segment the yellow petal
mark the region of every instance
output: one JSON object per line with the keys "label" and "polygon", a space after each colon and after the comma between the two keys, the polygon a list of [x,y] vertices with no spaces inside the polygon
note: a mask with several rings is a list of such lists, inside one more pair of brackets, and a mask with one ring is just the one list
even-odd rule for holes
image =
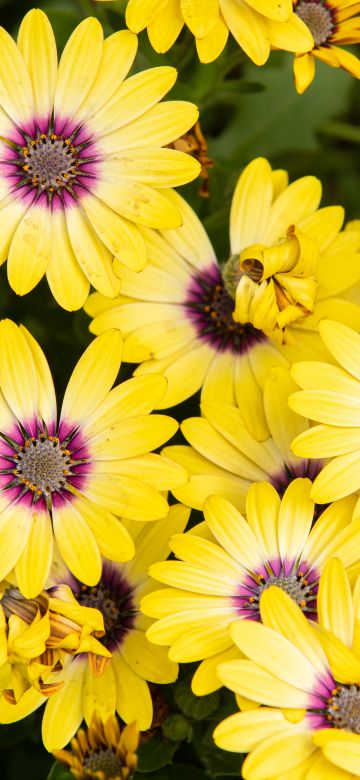
{"label": "yellow petal", "polygon": [[360,380],[360,335],[341,323],[325,320],[319,326],[319,330],[326,346],[343,368],[350,372],[356,379]]}
{"label": "yellow petal", "polygon": [[79,109],[79,113],[84,117],[96,112],[110,100],[117,91],[124,80],[131,66],[136,55],[138,43],[136,36],[127,30],[121,30],[112,34],[104,41],[102,55],[95,81],[89,92],[86,96]]}
{"label": "yellow petal", "polygon": [[34,511],[30,530],[27,543],[16,565],[15,572],[19,587],[24,596],[29,599],[35,598],[43,588],[47,579],[52,561],[53,549],[53,534],[49,515],[47,510],[41,511]]}
{"label": "yellow petal", "polygon": [[242,753],[250,752],[257,744],[262,743],[265,739],[273,734],[287,730],[288,726],[281,711],[270,708],[262,708],[254,711],[237,713],[227,718],[218,725],[215,730],[213,736],[215,743],[220,747],[225,750]]}
{"label": "yellow petal", "polygon": [[319,623],[326,629],[332,632],[346,645],[351,649],[353,641],[354,612],[350,585],[345,568],[338,558],[329,559],[320,578],[318,596],[318,609]]}
{"label": "yellow petal", "polygon": [[264,591],[260,599],[260,610],[263,623],[281,634],[296,646],[306,657],[320,676],[326,676],[329,670],[327,658],[309,622],[292,598],[280,588],[273,586]]}
{"label": "yellow petal", "polygon": [[[105,176],[98,182],[95,194],[117,213],[129,220],[143,226],[160,229],[175,228],[181,226],[182,220],[178,211],[161,192],[138,181],[122,178]],[[194,178],[198,170],[190,178]]]}
{"label": "yellow petal", "polygon": [[302,765],[309,756],[316,751],[316,747],[312,741],[310,733],[294,733],[290,730],[281,734],[276,734],[269,738],[255,749],[246,759],[243,766],[243,775],[246,780],[267,780],[271,775],[275,776],[281,766],[282,773],[289,772]]}
{"label": "yellow petal", "polygon": [[314,514],[314,502],[310,499],[311,481],[308,479],[295,479],[290,484],[284,494],[279,511],[278,525],[279,543],[279,549],[282,560],[288,559],[292,561],[296,560],[301,556],[302,550],[310,532]]}
{"label": "yellow petal", "polygon": [[[95,132],[96,136],[104,135],[124,126],[143,114],[161,100],[174,84],[177,76],[176,70],[169,65],[145,70],[132,76],[120,85],[113,99],[109,101],[87,121],[87,126]],[[147,138],[143,134],[143,141]]]}
{"label": "yellow petal", "polygon": [[267,28],[266,20],[249,7],[248,3],[241,2],[241,6],[236,0],[220,0],[220,8],[225,21],[230,31],[240,46],[256,65],[263,65],[266,61],[270,53],[270,43]]}
{"label": "yellow petal", "polygon": [[[0,31],[0,47],[2,53],[0,65],[0,80],[1,84],[0,99],[1,106],[4,110],[18,126],[22,126],[28,123],[33,127],[34,113],[33,93],[31,79],[22,54],[11,36],[1,26]],[[29,11],[30,15],[34,12]]]}
{"label": "yellow petal", "polygon": [[98,72],[103,50],[103,34],[101,26],[97,19],[89,17],[81,22],[76,28],[68,40],[61,57],[59,64],[54,106],[54,110],[56,121],[56,133],[60,132],[66,120],[76,115],[77,110],[92,87]]}
{"label": "yellow petal", "polygon": [[180,0],[181,11],[185,22],[193,34],[198,38],[202,38],[209,34],[216,23],[219,13],[219,0]]}
{"label": "yellow petal", "polygon": [[231,690],[244,696],[253,701],[271,706],[278,707],[302,708],[308,706],[309,697],[307,693],[292,685],[277,678],[251,661],[245,660],[236,660],[222,663],[217,668],[217,673],[222,683]]}
{"label": "yellow petal", "polygon": [[167,0],[165,7],[162,5],[160,13],[148,23],[147,30],[149,40],[154,49],[159,53],[166,53],[172,46],[178,37],[184,25],[184,21],[178,1],[179,0]]}
{"label": "yellow petal", "polygon": [[128,532],[119,519],[110,513],[105,511],[102,507],[91,502],[82,497],[77,497],[77,506],[82,516],[90,528],[99,546],[101,554],[110,560],[121,561],[127,561],[134,557],[135,553],[135,548],[132,540]]}
{"label": "yellow petal", "polygon": [[35,366],[30,348],[24,335],[16,325],[10,320],[1,320],[0,325],[0,340],[2,359],[0,363],[0,382],[2,391],[10,407],[18,419],[22,421],[23,425],[33,425],[33,421],[38,415],[38,383]]}
{"label": "yellow petal", "polygon": [[116,687],[114,673],[111,663],[109,664],[104,673],[99,677],[93,675],[88,665],[84,677],[82,693],[82,706],[85,720],[89,726],[93,716],[96,712],[104,722],[111,716],[114,716],[116,705]]}
{"label": "yellow petal", "polygon": [[15,232],[9,251],[7,269],[9,284],[18,295],[24,295],[36,286],[44,274],[52,254],[52,246],[53,238],[51,210],[44,204],[32,204],[19,224]]}
{"label": "yellow petal", "polygon": [[144,730],[150,728],[153,712],[151,695],[147,683],[129,667],[123,658],[120,652],[116,652],[112,662],[116,683],[116,691],[117,695],[116,708],[119,715],[126,723],[137,721],[140,730]]}
{"label": "yellow petal", "polygon": [[23,56],[29,72],[33,88],[34,104],[37,122],[44,133],[48,131],[48,123],[52,113],[57,76],[57,53],[55,37],[50,23],[44,12],[39,9],[32,9],[24,18],[20,26],[17,41],[18,47]]}
{"label": "yellow petal", "polygon": [[88,295],[90,284],[88,280],[80,267],[72,248],[68,234],[64,211],[60,209],[55,209],[52,214],[53,234],[52,253],[46,271],[47,280],[52,293],[58,304],[64,308],[70,311],[76,310],[82,307]]}
{"label": "yellow petal", "polygon": [[137,416],[123,420],[110,428],[106,429],[90,440],[91,451],[96,458],[110,460],[117,458],[129,458],[148,453],[162,445],[175,434],[178,428],[177,421],[165,415],[154,415]]}
{"label": "yellow petal", "polygon": [[312,692],[315,684],[316,674],[312,665],[300,650],[287,639],[264,625],[246,620],[240,620],[232,624],[230,632],[234,641],[241,651],[253,661],[280,680],[305,691]]}
{"label": "yellow petal", "polygon": [[144,679],[157,684],[174,682],[178,675],[178,665],[169,659],[167,649],[153,645],[146,637],[144,632],[132,629],[126,636],[121,649],[122,655],[125,661],[134,672]]}
{"label": "yellow petal", "polygon": [[82,691],[87,661],[82,658],[80,662],[76,659],[71,661],[67,665],[64,670],[62,677],[64,684],[53,698],[52,696],[46,706],[43,718],[42,727],[42,735],[45,748],[50,751],[64,747],[70,740],[78,729],[83,718],[82,695]]}
{"label": "yellow petal", "polygon": [[114,297],[119,293],[120,287],[120,283],[114,274],[112,266],[113,260],[113,256],[102,241],[97,235],[85,213],[78,205],[71,205],[65,212],[67,228],[71,246],[74,254],[85,276],[98,291],[109,297]]}
{"label": "yellow petal", "polygon": [[139,230],[130,222],[122,217],[100,200],[93,195],[82,199],[82,206],[97,234],[99,238],[113,255],[117,257],[127,266],[132,270],[137,272],[143,270],[147,259],[147,252],[145,244]]}
{"label": "yellow petal", "polygon": [[255,243],[261,243],[263,234],[267,224],[273,193],[271,166],[265,158],[257,158],[250,163],[239,177],[232,200],[230,218],[230,233],[231,253],[236,254]]}
{"label": "yellow petal", "polygon": [[[117,376],[121,362],[122,338],[119,331],[111,330],[94,339],[79,360],[71,376],[64,396],[61,414],[61,421],[72,427],[78,427],[100,404],[107,396]],[[101,364],[101,373],[97,368]]]}
{"label": "yellow petal", "polygon": [[202,38],[196,38],[196,47],[200,62],[207,63],[214,61],[221,53],[225,47],[229,34],[229,30],[221,14],[219,14],[218,19],[208,35]]}
{"label": "yellow petal", "polygon": [[90,585],[96,585],[101,577],[101,559],[98,545],[94,536],[87,523],[71,502],[67,501],[57,505],[53,504],[53,522],[55,538],[61,555],[69,569],[80,581]]}
{"label": "yellow petal", "polygon": [[269,18],[279,22],[287,22],[292,14],[292,4],[290,0],[247,0],[248,5],[255,9],[259,13]]}

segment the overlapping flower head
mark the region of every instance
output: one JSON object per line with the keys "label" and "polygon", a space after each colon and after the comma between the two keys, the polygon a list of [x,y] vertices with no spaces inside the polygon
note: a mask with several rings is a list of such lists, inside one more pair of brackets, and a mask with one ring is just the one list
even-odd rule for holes
{"label": "overlapping flower head", "polygon": [[42,350],[27,330],[8,320],[0,322],[0,408],[1,420],[0,435],[1,471],[0,475],[1,539],[1,579],[14,568],[20,590],[28,598],[35,597],[42,589],[51,567],[54,536],[61,555],[74,576],[88,585],[96,585],[101,576],[101,554],[115,561],[129,560],[135,555],[134,543],[118,517],[143,521],[161,519],[168,512],[168,504],[161,492],[184,481],[184,469],[173,462],[164,463],[162,457],[151,452],[166,441],[177,429],[179,423],[167,416],[149,414],[167,387],[162,376],[131,379],[111,389],[120,368],[122,341],[119,331],[109,331],[93,341],[79,360],[68,383],[58,422],[54,388],[48,364]]}
{"label": "overlapping flower head", "polygon": [[200,60],[205,63],[210,62],[217,58],[225,47],[230,32],[247,55],[258,65],[263,65],[268,59],[271,48],[306,52],[313,46],[313,39],[308,27],[293,11],[292,0],[246,0],[240,3],[228,0],[151,0],[129,0],[126,10],[126,23],[131,30],[137,33],[147,27],[149,39],[156,51],[164,53],[172,46],[185,24],[195,36],[197,50]]}
{"label": "overlapping flower head", "polygon": [[260,610],[263,625],[248,621],[234,624],[231,630],[234,641],[247,658],[224,663],[219,666],[218,673],[221,679],[231,690],[245,694],[254,701],[265,706],[231,716],[216,728],[214,738],[218,745],[227,750],[250,753],[243,764],[242,773],[245,780],[283,780],[290,777],[300,780],[318,780],[332,777],[336,780],[351,780],[359,776],[360,738],[360,656],[359,652],[360,580],[356,582],[353,593],[343,565],[337,559],[329,561],[320,580],[318,599],[319,625],[309,623],[293,600],[278,588],[271,588],[260,597]]}
{"label": "overlapping flower head", "polygon": [[360,39],[360,16],[356,16],[360,9],[358,0],[317,0],[294,0],[294,12],[305,22],[312,34],[314,41],[314,46],[311,52],[296,57],[294,63],[294,74],[297,91],[301,94],[312,82],[315,76],[315,65],[317,59],[333,67],[341,67],[355,77],[360,79],[360,61],[353,53],[342,48],[342,44],[348,45],[358,43]]}
{"label": "overlapping flower head", "polygon": [[[105,720],[117,712],[123,721],[130,723],[136,720],[140,730],[148,729],[152,723],[153,708],[148,682],[160,684],[173,682],[178,676],[178,665],[169,659],[166,648],[158,647],[147,640],[145,633],[152,621],[140,613],[140,600],[153,586],[148,574],[149,565],[167,556],[169,551],[168,541],[171,534],[183,532],[190,512],[180,505],[174,505],[163,519],[152,524],[127,521],[128,532],[136,546],[136,555],[132,562],[122,564],[103,558],[101,579],[95,587],[86,586],[74,578],[61,564],[52,572],[49,592],[57,607],[64,593],[69,593],[79,614],[85,612],[96,613],[103,627],[91,644],[73,647],[69,644],[67,654],[63,655],[61,667],[53,669],[49,681],[62,683],[46,703],[42,724],[42,734],[45,747],[50,750],[63,748],[77,731],[83,719],[90,724],[95,711]],[[11,723],[19,720],[44,704],[44,694],[33,686],[28,688],[16,702],[3,694],[0,700],[0,723]],[[4,673],[3,684],[8,679]]]}
{"label": "overlapping flower head", "polygon": [[1,584],[1,597],[0,608],[2,636],[0,675],[2,696],[11,706],[18,705],[22,707],[25,700],[36,692],[40,694],[40,702],[53,695],[63,686],[62,672],[65,661],[70,654],[89,653],[98,658],[111,656],[109,651],[97,638],[104,636],[104,620],[102,614],[95,608],[80,605],[68,585],[63,584],[55,589],[49,588],[43,590],[36,598],[28,599],[21,594],[15,583],[4,580]]}
{"label": "overlapping flower head", "polygon": [[230,220],[230,260],[221,268],[205,231],[193,211],[177,193],[166,194],[183,213],[183,225],[175,231],[141,230],[148,248],[149,260],[147,267],[137,275],[116,260],[116,271],[121,278],[122,294],[118,301],[110,301],[100,295],[91,295],[85,309],[94,317],[90,330],[98,334],[110,327],[119,327],[126,338],[124,358],[132,362],[141,362],[136,374],[160,372],[168,379],[168,389],[160,404],[163,408],[177,404],[201,388],[203,400],[219,400],[246,406],[246,421],[253,435],[260,439],[269,435],[264,419],[262,396],[266,375],[274,365],[287,365],[287,359],[325,354],[317,332],[319,320],[330,312],[340,320],[349,323],[359,322],[359,309],[354,303],[342,299],[341,293],[356,283],[360,275],[360,231],[341,231],[345,212],[338,206],[320,208],[321,184],[315,177],[306,176],[289,185],[286,171],[273,171],[265,159],[259,158],[249,164],[239,178],[232,201]]}
{"label": "overlapping flower head", "polygon": [[295,436],[308,429],[309,422],[290,410],[287,402],[289,396],[298,387],[291,378],[289,368],[273,367],[265,380],[263,396],[263,408],[259,407],[259,419],[262,414],[269,435],[260,441],[249,432],[255,427],[249,417],[246,398],[242,399],[241,408],[216,400],[201,403],[201,416],[184,420],[180,427],[185,438],[191,446],[173,445],[163,449],[163,454],[179,463],[186,469],[190,476],[187,482],[173,490],[175,497],[186,505],[201,511],[206,498],[215,494],[226,498],[242,513],[245,509],[246,494],[252,482],[267,480],[282,494],[293,479],[300,477],[315,478],[324,463],[321,459],[298,458],[291,450],[291,443]]}
{"label": "overlapping flower head", "polygon": [[144,597],[141,607],[145,613],[158,619],[148,630],[148,638],[157,644],[170,646],[169,656],[173,661],[186,662],[210,659],[199,667],[193,680],[193,691],[201,696],[219,686],[216,669],[224,654],[233,656],[234,644],[229,628],[234,621],[239,622],[239,632],[243,619],[260,620],[259,606],[261,594],[273,584],[279,585],[300,606],[307,617],[316,618],[318,581],[325,563],[330,556],[337,555],[347,568],[359,562],[360,520],[351,522],[356,499],[351,497],[328,507],[314,525],[314,504],[310,497],[311,480],[299,478],[290,484],[281,500],[275,489],[268,482],[256,483],[249,489],[246,505],[246,519],[224,498],[216,496],[207,499],[204,506],[205,526],[201,525],[184,534],[173,537],[170,541],[171,549],[179,559],[155,564],[150,569],[151,576],[170,587],[158,590]]}
{"label": "overlapping flower head", "polygon": [[71,744],[71,751],[61,750],[54,752],[55,757],[62,763],[69,768],[76,780],[130,780],[137,766],[137,757],[136,752],[139,741],[139,734],[136,723],[130,724],[121,729],[117,720],[114,716],[108,718],[104,723],[98,714],[94,715],[87,731],[80,729]]}
{"label": "overlapping flower head", "polygon": [[104,41],[101,25],[95,18],[87,18],[75,29],[65,48],[58,66],[55,40],[51,26],[45,14],[37,8],[26,15],[20,27],[17,45],[4,29],[0,28],[1,56],[0,86],[1,94],[1,238],[0,261],[8,260],[8,277],[11,287],[20,295],[29,292],[46,273],[51,290],[59,304],[70,310],[80,308],[88,295],[90,285],[111,297],[119,293],[119,284],[112,267],[114,255],[137,271],[146,264],[146,250],[137,225],[166,228],[181,225],[181,215],[159,190],[191,181],[199,173],[199,164],[192,157],[172,149],[162,148],[194,125],[198,114],[196,106],[185,102],[158,103],[175,83],[177,71],[170,67],[153,68],[125,80],[137,50],[137,37],[128,31],[119,31]]}
{"label": "overlapping flower head", "polygon": [[302,390],[290,396],[289,401],[290,407],[301,415],[308,414],[310,418],[319,423],[297,437],[293,443],[293,451],[302,456],[306,451],[309,457],[320,457],[332,458],[316,478],[313,488],[313,495],[316,501],[326,503],[359,490],[360,484],[360,337],[358,332],[342,324],[329,320],[325,320],[319,324],[321,336],[335,362],[335,366],[324,362],[303,362],[294,364],[292,371],[295,380]]}

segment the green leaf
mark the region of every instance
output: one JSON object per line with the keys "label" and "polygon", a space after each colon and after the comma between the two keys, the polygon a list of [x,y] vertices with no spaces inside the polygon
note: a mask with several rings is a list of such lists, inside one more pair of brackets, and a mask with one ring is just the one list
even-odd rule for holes
{"label": "green leaf", "polygon": [[201,720],[206,718],[211,714],[219,707],[220,699],[218,692],[213,693],[207,696],[199,697],[195,696],[192,692],[189,683],[185,680],[178,683],[175,690],[175,701],[180,710],[187,716],[197,720]]}
{"label": "green leaf", "polygon": [[208,775],[213,778],[217,778],[223,776],[234,776],[241,777],[241,768],[244,758],[241,754],[227,752],[220,749],[215,746],[209,747],[201,744],[198,748],[198,753],[199,757],[204,763]]}
{"label": "green leaf", "polygon": [[183,715],[174,713],[170,715],[163,723],[161,727],[164,735],[167,739],[178,742],[185,740],[191,741],[193,730],[191,725],[187,719]]}
{"label": "green leaf", "polygon": [[141,744],[138,750],[138,756],[139,760],[138,769],[138,773],[149,772],[153,772],[171,763],[173,756],[178,746],[177,743],[166,741],[160,737],[156,737],[149,741]]}
{"label": "green leaf", "polygon": [[73,776],[69,770],[61,763],[57,761],[52,767],[48,776],[47,780],[74,780]]}
{"label": "green leaf", "polygon": [[[261,72],[261,80],[265,88],[265,92],[248,94],[240,93],[241,88],[239,82],[239,93],[236,97],[237,113],[225,129],[212,145],[211,153],[216,158],[236,160],[243,159],[249,160],[258,155],[271,156],[289,151],[315,150],[320,147],[317,131],[327,121],[345,108],[351,84],[349,76],[340,70],[333,69],[321,63],[316,62],[316,76],[314,82],[302,96],[298,95],[293,84],[292,65],[292,57],[282,52],[278,62],[274,56]],[[259,69],[250,63],[244,69],[245,80],[259,81]],[[226,80],[219,89],[227,90]],[[215,92],[213,103],[218,99]]]}

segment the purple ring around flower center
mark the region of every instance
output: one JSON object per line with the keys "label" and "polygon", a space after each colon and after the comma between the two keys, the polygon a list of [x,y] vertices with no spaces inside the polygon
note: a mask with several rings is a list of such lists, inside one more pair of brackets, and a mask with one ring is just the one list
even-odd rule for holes
{"label": "purple ring around flower center", "polygon": [[289,595],[302,610],[306,617],[316,620],[317,616],[317,596],[320,573],[306,561],[299,562],[279,559],[274,559],[265,563],[261,568],[245,575],[238,589],[237,595],[231,600],[242,618],[260,621],[260,598],[263,592],[272,585],[277,586]]}
{"label": "purple ring around flower center", "polygon": [[45,508],[51,509],[52,502],[61,503],[62,499],[72,500],[73,496],[69,491],[70,486],[82,490],[91,468],[90,455],[82,435],[75,429],[63,436],[58,432],[50,433],[40,421],[34,421],[30,427],[31,433],[19,426],[8,432],[0,432],[0,491],[9,497],[9,501],[24,500],[32,505],[37,505],[38,509]]}
{"label": "purple ring around flower center", "polygon": [[75,596],[80,605],[98,609],[103,616],[104,620],[105,635],[98,640],[110,651],[114,651],[120,647],[127,634],[133,627],[138,610],[133,597],[131,584],[124,578],[117,564],[104,560],[100,582],[96,586],[90,587],[78,582],[73,588]]}
{"label": "purple ring around flower center", "polygon": [[187,317],[196,329],[198,337],[213,347],[219,352],[230,351],[235,354],[244,354],[257,344],[267,340],[265,334],[249,323],[243,324],[236,323],[233,319],[234,301],[226,289],[219,267],[214,264],[193,276],[187,291],[186,301],[183,305]]}
{"label": "purple ring around flower center", "polygon": [[12,194],[24,198],[32,198],[32,202],[39,202],[52,208],[63,208],[76,202],[84,195],[93,190],[99,176],[99,165],[101,158],[92,135],[85,125],[72,123],[66,120],[51,120],[46,128],[41,122],[42,130],[35,122],[33,127],[26,129],[17,127],[8,139],[1,143],[0,172],[8,183]]}

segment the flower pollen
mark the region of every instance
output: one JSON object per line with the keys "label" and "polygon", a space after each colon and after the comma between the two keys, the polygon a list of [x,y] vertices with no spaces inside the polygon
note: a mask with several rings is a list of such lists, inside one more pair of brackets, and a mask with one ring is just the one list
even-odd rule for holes
{"label": "flower pollen", "polygon": [[341,684],[339,683],[328,701],[327,715],[327,719],[333,728],[339,728],[360,735],[360,686],[355,684]]}
{"label": "flower pollen", "polygon": [[17,136],[23,138],[23,143],[12,142],[7,150],[5,164],[7,168],[7,177],[11,182],[17,192],[22,194],[35,193],[37,198],[45,195],[48,205],[60,203],[66,205],[66,196],[70,196],[70,200],[78,200],[81,194],[92,189],[94,182],[97,178],[97,164],[100,159],[92,138],[83,126],[76,127],[72,132],[67,132],[65,128],[63,133],[56,133],[53,127],[49,127],[47,133],[38,133],[35,137],[31,136],[24,130],[17,128]]}
{"label": "flower pollen", "polygon": [[304,562],[292,565],[278,560],[268,562],[261,572],[254,572],[247,575],[240,587],[238,594],[235,598],[235,602],[242,616],[248,619],[260,620],[260,598],[263,592],[272,586],[277,586],[290,596],[306,615],[314,619],[317,611],[316,604],[319,578],[316,571]]}
{"label": "flower pollen", "polygon": [[93,587],[79,584],[79,591],[76,597],[80,605],[97,609],[102,613],[104,621],[105,636],[100,639],[101,643],[109,650],[119,647],[129,630],[133,627],[135,616],[137,611],[132,596],[132,588],[122,576],[118,569],[107,562],[103,567],[102,577],[99,583]]}
{"label": "flower pollen", "polygon": [[241,324],[235,322],[232,315],[234,310],[234,301],[227,290],[219,269],[215,266],[212,266],[192,278],[191,284],[188,290],[187,299],[184,305],[188,316],[196,327],[199,337],[212,345],[219,351],[229,350],[235,353],[244,353],[256,343],[266,340],[266,336],[249,323]]}
{"label": "flower pollen", "polygon": [[321,46],[327,43],[334,30],[335,26],[331,10],[320,0],[302,0],[295,6],[295,12],[298,16],[308,27],[313,37],[316,46]]}
{"label": "flower pollen", "polygon": [[122,776],[123,764],[111,748],[107,748],[94,751],[90,751],[84,760],[83,767],[85,773],[85,777],[98,777],[97,773],[101,772],[103,777],[107,780],[111,780],[114,778],[121,778]]}
{"label": "flower pollen", "polygon": [[34,503],[44,497],[48,504],[53,493],[60,495],[72,484],[77,487],[81,487],[86,472],[89,468],[89,459],[80,436],[74,431],[63,441],[57,436],[49,435],[47,431],[39,431],[37,436],[24,436],[21,443],[13,439],[7,434],[0,432],[3,441],[0,448],[0,453],[3,466],[0,470],[1,485],[3,490],[15,489],[18,499],[30,492]]}

